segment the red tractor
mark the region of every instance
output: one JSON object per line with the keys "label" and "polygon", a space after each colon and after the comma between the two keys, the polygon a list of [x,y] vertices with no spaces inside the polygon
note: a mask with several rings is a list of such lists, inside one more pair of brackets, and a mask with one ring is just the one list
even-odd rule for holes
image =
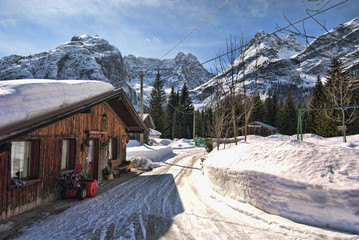
{"label": "red tractor", "polygon": [[87,197],[94,197],[96,193],[97,189],[97,180],[91,180],[87,178],[87,173],[83,172],[82,165],[78,164],[75,168],[74,171],[64,174],[64,177],[61,179],[57,178],[55,173],[49,174],[54,176],[56,182],[60,189],[60,196],[63,200],[69,197],[76,197],[81,200]]}

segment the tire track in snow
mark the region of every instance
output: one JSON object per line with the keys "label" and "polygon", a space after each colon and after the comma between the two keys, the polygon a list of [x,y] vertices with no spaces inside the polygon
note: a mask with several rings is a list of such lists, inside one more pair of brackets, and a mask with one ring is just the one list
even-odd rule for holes
{"label": "tire track in snow", "polygon": [[334,239],[323,230],[317,233],[311,227],[299,227],[294,223],[288,224],[288,220],[281,222],[279,217],[266,219],[259,210],[252,212],[246,209],[238,209],[229,206],[212,196],[204,196],[193,181],[199,180],[194,177],[201,173],[197,160],[202,156],[203,152],[193,152],[180,155],[166,161],[163,166],[155,169],[151,172],[145,173],[94,198],[86,200],[58,215],[49,217],[46,221],[36,224],[24,230],[24,234],[19,239],[106,239],[253,239]]}

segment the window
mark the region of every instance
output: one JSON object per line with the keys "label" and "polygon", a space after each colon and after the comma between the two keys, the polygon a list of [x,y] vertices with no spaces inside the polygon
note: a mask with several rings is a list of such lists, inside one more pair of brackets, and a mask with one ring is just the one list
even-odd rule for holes
{"label": "window", "polygon": [[111,160],[117,159],[117,139],[115,138],[109,138],[109,143],[108,147],[109,145],[108,154],[108,159]]}
{"label": "window", "polygon": [[24,178],[39,178],[39,161],[38,157],[39,151],[39,141],[18,141],[12,142],[11,149],[11,178],[17,177]]}
{"label": "window", "polygon": [[66,139],[62,141],[62,152],[61,169],[73,169],[75,165],[75,164],[76,144],[75,139]]}
{"label": "window", "polygon": [[89,143],[88,159],[88,163],[92,163],[93,159],[93,154],[94,148],[93,144],[94,146],[94,141],[92,140],[90,140]]}

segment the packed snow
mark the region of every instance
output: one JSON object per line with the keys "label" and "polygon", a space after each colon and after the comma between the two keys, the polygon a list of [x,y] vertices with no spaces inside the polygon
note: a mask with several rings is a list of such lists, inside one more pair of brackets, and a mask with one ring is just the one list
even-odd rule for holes
{"label": "packed snow", "polygon": [[128,160],[134,157],[145,157],[151,160],[160,159],[168,155],[173,154],[173,150],[171,146],[150,146],[145,144],[141,146],[139,146],[127,147],[127,154],[126,156]]}
{"label": "packed snow", "polygon": [[185,152],[189,152],[195,150],[194,145],[190,140],[184,139],[175,140],[175,141],[167,139],[150,138],[149,145],[144,144],[141,146],[139,142],[135,140],[130,140],[128,144],[126,149],[127,153],[126,155],[127,161],[130,161],[134,163],[133,167],[142,170],[149,171],[154,168],[159,167],[163,165],[162,161],[169,158],[181,153]]}
{"label": "packed snow", "polygon": [[35,79],[27,79],[25,80],[12,80],[0,81],[0,127],[4,127],[13,123],[32,118],[70,105],[113,90],[113,86],[111,84],[100,81],[78,80],[57,80]]}
{"label": "packed snow", "polygon": [[204,172],[213,189],[221,194],[242,202],[249,203],[258,208],[270,213],[282,216],[295,221],[315,226],[331,228],[344,231],[359,233],[359,135],[348,137],[349,143],[343,144],[341,137],[328,139],[312,134],[306,136],[303,142],[297,140],[295,136],[286,136],[277,134],[268,137],[250,136],[247,142],[241,142],[236,146],[229,149],[212,152],[204,162]]}

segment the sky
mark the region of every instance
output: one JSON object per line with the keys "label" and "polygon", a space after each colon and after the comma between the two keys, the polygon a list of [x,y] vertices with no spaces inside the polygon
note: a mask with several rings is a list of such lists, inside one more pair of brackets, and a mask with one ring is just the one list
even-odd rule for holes
{"label": "sky", "polygon": [[[123,56],[131,54],[136,56],[160,58],[188,34],[213,12],[225,0],[80,0],[0,0],[0,57],[16,54],[25,56],[53,49],[62,44],[70,41],[72,37],[87,34],[91,36],[97,35],[107,40],[118,48]],[[276,25],[283,27],[288,25],[283,14],[293,22],[308,16],[305,9],[309,8],[313,9],[320,7],[313,3],[307,3],[312,0],[228,0],[223,6],[176,48],[164,58],[174,58],[178,52],[191,53],[201,62],[211,59],[226,49],[226,40],[231,36],[248,41],[260,30],[270,33],[276,31]],[[359,15],[359,0],[350,0],[340,6],[321,14],[318,18],[329,30],[340,24],[351,20]],[[316,36],[325,32],[321,26],[311,21],[306,21],[305,26],[307,31]],[[330,0],[329,6],[333,5],[344,0]]]}

